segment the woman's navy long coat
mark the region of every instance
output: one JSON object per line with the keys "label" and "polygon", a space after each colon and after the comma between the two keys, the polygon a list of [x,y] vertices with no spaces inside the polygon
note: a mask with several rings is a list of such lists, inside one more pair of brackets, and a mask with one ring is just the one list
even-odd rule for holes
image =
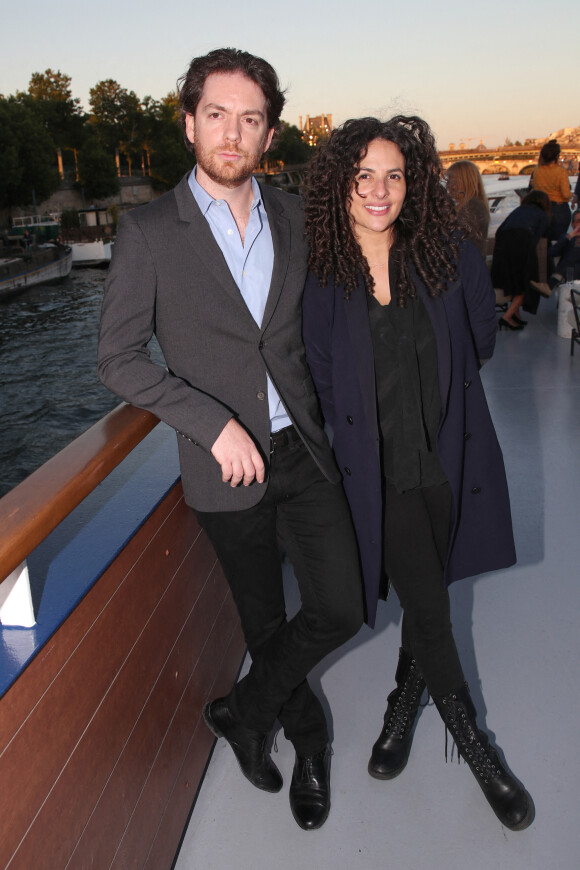
{"label": "woman's navy long coat", "polygon": [[[450,538],[444,574],[445,584],[470,576],[511,565],[516,559],[503,457],[491,419],[479,373],[480,362],[492,356],[497,328],[494,293],[483,258],[468,240],[460,245],[458,277],[440,297],[431,298],[417,275],[413,275],[416,289],[425,305],[435,333],[442,412],[437,438],[437,453],[452,490],[453,502]],[[366,596],[367,622],[374,626],[382,568],[383,507],[373,351],[363,279],[349,300],[345,300],[343,287],[330,281],[324,289],[311,273],[306,284],[303,305],[303,331],[308,362],[318,391],[324,415],[334,434],[333,448],[341,470],[359,544]]]}

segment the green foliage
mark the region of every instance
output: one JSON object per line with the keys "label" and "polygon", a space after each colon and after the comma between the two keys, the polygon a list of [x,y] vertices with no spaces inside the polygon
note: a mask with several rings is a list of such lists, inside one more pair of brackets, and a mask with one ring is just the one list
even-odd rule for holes
{"label": "green foliage", "polygon": [[59,186],[60,180],[57,168],[55,145],[40,116],[36,111],[31,98],[0,97],[0,152],[2,156],[2,171],[0,175],[0,207],[31,206],[35,195],[37,202],[48,198]]}
{"label": "green foliage", "polygon": [[113,79],[107,79],[100,82],[90,90],[90,103],[92,110],[89,120],[102,143],[111,153],[117,147],[131,159],[139,148],[141,144],[142,120],[142,108],[139,100],[135,93],[124,88]]}
{"label": "green foliage", "polygon": [[268,159],[274,161],[279,160],[288,165],[293,165],[307,163],[312,155],[312,150],[308,144],[303,140],[301,131],[294,125],[290,125],[286,122],[282,122],[282,127],[276,135],[273,143],[267,155]]}
{"label": "green foliage", "polygon": [[61,73],[59,69],[56,72],[49,68],[43,73],[33,73],[30,80],[28,93],[33,97],[37,99],[64,102],[76,102],[78,105],[78,100],[73,100],[70,87],[71,79],[68,75]]}
{"label": "green foliage", "polygon": [[86,194],[89,198],[99,199],[114,195],[119,189],[119,181],[115,161],[112,155],[107,152],[97,137],[93,135],[88,137],[80,150],[78,154],[79,180]]}
{"label": "green foliage", "polygon": [[[43,73],[33,73],[30,80],[28,95],[32,100],[31,104],[39,114],[47,130],[50,134],[56,146],[62,149],[75,149],[80,147],[84,138],[85,116],[80,106],[80,101],[72,96],[70,88],[70,77],[60,72],[48,69]],[[21,100],[25,99],[26,95],[20,95]]]}
{"label": "green foliage", "polygon": [[178,124],[178,101],[176,92],[171,92],[161,101],[155,101],[148,97],[144,101],[144,147],[147,151],[153,184],[158,189],[166,190],[176,185],[185,173],[193,167],[194,157],[185,147],[182,131]]}
{"label": "green foliage", "polygon": [[113,232],[116,232],[117,225],[119,220],[119,208],[115,205],[111,205],[107,210],[108,213],[112,220]]}

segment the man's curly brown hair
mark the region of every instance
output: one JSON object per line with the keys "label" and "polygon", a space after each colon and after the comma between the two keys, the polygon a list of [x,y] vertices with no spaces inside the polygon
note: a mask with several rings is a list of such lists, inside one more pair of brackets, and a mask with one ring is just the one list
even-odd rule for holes
{"label": "man's curly brown hair", "polygon": [[355,289],[362,274],[368,294],[374,293],[374,283],[368,264],[354,235],[348,207],[359,164],[366,154],[370,143],[377,138],[392,142],[401,150],[405,160],[406,195],[401,212],[393,226],[393,241],[390,253],[398,266],[397,303],[403,308],[407,298],[416,295],[410,269],[412,263],[431,296],[438,296],[456,275],[455,265],[461,233],[458,229],[454,203],[441,182],[442,167],[436,151],[434,138],[427,123],[418,117],[398,115],[384,122],[374,118],[351,119],[332,132],[329,142],[319,150],[311,162],[305,198],[306,232],[310,247],[309,266],[323,287],[333,277],[336,284],[343,283],[347,299]]}

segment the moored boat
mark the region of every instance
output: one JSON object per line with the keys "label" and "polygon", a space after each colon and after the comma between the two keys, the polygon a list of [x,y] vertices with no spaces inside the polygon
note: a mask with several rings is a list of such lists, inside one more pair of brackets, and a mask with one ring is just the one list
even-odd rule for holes
{"label": "moored boat", "polygon": [[111,238],[92,241],[87,241],[71,242],[72,256],[72,265],[74,268],[83,267],[108,266],[111,259],[113,246],[114,242]]}
{"label": "moored boat", "polygon": [[7,299],[34,285],[59,282],[69,275],[72,267],[72,252],[70,246],[54,244],[46,244],[26,249],[22,249],[16,246],[6,249],[5,255],[0,257],[0,301]]}

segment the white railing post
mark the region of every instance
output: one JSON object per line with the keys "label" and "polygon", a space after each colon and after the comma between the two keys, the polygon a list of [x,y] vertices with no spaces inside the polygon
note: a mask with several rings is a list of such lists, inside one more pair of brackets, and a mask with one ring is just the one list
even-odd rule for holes
{"label": "white railing post", "polygon": [[0,583],[0,623],[5,626],[32,627],[35,623],[34,612],[27,565],[25,560]]}

